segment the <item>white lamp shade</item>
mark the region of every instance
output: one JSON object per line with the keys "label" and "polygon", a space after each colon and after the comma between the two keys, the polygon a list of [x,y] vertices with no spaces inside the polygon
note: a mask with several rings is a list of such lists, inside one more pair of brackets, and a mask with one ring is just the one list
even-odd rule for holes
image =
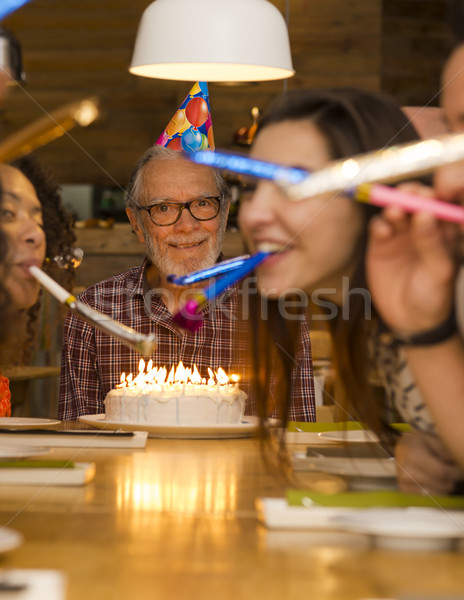
{"label": "white lamp shade", "polygon": [[294,75],[287,28],[283,16],[275,6],[266,0],[155,0],[147,8],[143,14],[138,31],[130,71],[136,75],[173,80],[223,82],[228,81],[258,81],[284,79]]}

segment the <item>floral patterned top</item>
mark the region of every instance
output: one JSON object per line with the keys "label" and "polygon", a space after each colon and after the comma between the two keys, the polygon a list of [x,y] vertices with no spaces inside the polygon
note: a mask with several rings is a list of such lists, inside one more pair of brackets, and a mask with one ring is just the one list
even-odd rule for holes
{"label": "floral patterned top", "polygon": [[377,370],[383,380],[390,409],[397,412],[404,422],[408,423],[415,429],[431,433],[435,431],[435,426],[420,392],[415,383],[414,379],[407,362],[404,346],[392,340],[391,336],[387,334],[379,334],[375,340],[374,345],[374,359]]}
{"label": "floral patterned top", "polygon": [[11,416],[11,393],[9,387],[9,381],[7,377],[0,375],[0,417],[7,417]]}

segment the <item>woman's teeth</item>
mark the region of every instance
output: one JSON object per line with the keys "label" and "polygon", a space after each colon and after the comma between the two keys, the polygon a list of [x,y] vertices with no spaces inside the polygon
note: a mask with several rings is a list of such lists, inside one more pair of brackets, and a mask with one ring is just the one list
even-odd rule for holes
{"label": "woman's teeth", "polygon": [[256,244],[256,247],[257,251],[264,252],[278,252],[283,249],[283,245],[271,242],[261,242],[263,243]]}

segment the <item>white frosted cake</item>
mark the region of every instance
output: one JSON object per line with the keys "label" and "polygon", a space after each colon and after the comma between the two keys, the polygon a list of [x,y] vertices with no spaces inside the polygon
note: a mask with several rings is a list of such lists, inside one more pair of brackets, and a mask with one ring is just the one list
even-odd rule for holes
{"label": "white frosted cake", "polygon": [[173,367],[168,376],[166,368],[153,368],[150,360],[145,372],[145,363],[141,361],[137,377],[127,376],[123,373],[121,377],[121,383],[108,393],[105,399],[105,407],[106,421],[165,426],[175,425],[198,426],[226,424],[239,424],[242,420],[245,408],[246,394],[238,388],[238,377],[228,375],[220,368],[216,374],[209,368],[209,379],[201,378],[197,368],[187,369],[180,362],[177,368]]}

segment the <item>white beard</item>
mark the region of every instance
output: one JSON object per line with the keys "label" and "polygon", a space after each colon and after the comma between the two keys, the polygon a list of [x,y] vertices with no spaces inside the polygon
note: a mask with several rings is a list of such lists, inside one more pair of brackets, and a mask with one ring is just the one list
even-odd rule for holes
{"label": "white beard", "polygon": [[201,246],[202,252],[202,257],[187,256],[181,261],[175,260],[167,253],[162,252],[160,247],[155,240],[148,235],[145,236],[147,256],[160,274],[165,276],[170,274],[178,276],[184,275],[213,265],[217,260],[222,248],[225,231],[222,227],[214,238],[212,234],[207,234],[206,239],[204,233],[200,234],[195,237],[184,238],[172,236],[163,242],[165,244],[170,242],[176,244],[203,242]]}

